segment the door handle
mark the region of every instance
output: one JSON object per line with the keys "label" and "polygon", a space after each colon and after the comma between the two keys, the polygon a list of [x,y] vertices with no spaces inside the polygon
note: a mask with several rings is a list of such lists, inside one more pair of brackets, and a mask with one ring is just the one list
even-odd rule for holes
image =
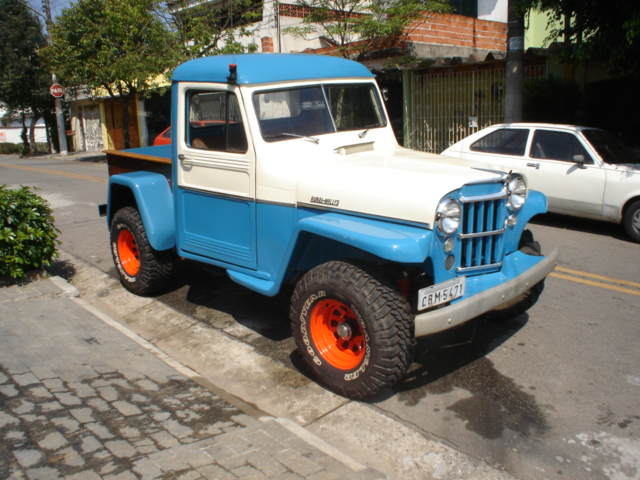
{"label": "door handle", "polygon": [[526,164],[528,166],[526,167],[531,167],[537,169],[541,168],[539,163],[530,162]]}

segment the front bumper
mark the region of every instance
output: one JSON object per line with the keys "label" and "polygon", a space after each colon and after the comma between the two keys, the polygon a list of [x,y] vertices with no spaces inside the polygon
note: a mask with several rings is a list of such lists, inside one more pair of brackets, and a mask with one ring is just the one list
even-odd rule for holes
{"label": "front bumper", "polygon": [[514,278],[496,286],[444,307],[415,315],[415,337],[428,335],[452,328],[498,307],[523,294],[543,279],[554,269],[557,262],[558,253],[556,249],[537,263]]}

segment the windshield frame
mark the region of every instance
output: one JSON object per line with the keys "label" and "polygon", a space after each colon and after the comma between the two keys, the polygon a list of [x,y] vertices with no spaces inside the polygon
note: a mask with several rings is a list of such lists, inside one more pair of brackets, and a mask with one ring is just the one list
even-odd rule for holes
{"label": "windshield frame", "polygon": [[[330,134],[354,131],[359,132],[377,129],[386,128],[389,123],[386,110],[377,83],[369,80],[349,79],[340,79],[329,81],[315,81],[299,83],[293,85],[271,86],[271,88],[264,88],[256,89],[251,92],[251,104],[253,108],[256,121],[263,141],[270,143],[296,139],[296,137],[309,139]],[[322,96],[323,106],[330,122],[330,128],[322,129],[317,132],[298,131],[294,129],[290,131],[282,131],[280,135],[265,133],[264,120],[259,118],[258,99],[260,95],[314,88],[318,89]],[[363,87],[368,88],[372,95],[372,103],[371,107],[378,120],[375,124],[367,123],[351,128],[340,129],[336,122],[335,116],[327,94],[327,89],[338,87]],[[283,118],[296,118],[292,116]]]}

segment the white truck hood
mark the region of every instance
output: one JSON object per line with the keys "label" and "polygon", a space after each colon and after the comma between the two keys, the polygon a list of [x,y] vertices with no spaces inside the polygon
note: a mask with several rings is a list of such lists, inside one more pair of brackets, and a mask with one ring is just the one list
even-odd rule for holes
{"label": "white truck hood", "polygon": [[331,208],[420,223],[433,226],[438,202],[448,193],[470,183],[498,181],[500,173],[475,169],[456,159],[397,147],[376,151],[371,144],[362,144],[328,150],[316,149],[315,154],[304,163],[304,171],[298,175],[297,192],[297,203]]}

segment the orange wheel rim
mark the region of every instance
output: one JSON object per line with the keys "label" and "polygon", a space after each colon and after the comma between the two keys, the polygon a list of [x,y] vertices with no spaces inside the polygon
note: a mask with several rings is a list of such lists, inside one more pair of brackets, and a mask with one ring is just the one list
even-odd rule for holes
{"label": "orange wheel rim", "polygon": [[140,264],[139,251],[134,236],[129,230],[124,229],[119,231],[117,242],[118,252],[118,256],[121,264],[126,273],[131,276],[135,276],[138,272],[140,268]]}
{"label": "orange wheel rim", "polygon": [[365,355],[366,345],[364,334],[352,309],[342,302],[334,299],[324,299],[315,304],[310,314],[310,333],[315,346],[320,355],[332,366],[341,370],[351,370],[357,367],[362,361]]}

